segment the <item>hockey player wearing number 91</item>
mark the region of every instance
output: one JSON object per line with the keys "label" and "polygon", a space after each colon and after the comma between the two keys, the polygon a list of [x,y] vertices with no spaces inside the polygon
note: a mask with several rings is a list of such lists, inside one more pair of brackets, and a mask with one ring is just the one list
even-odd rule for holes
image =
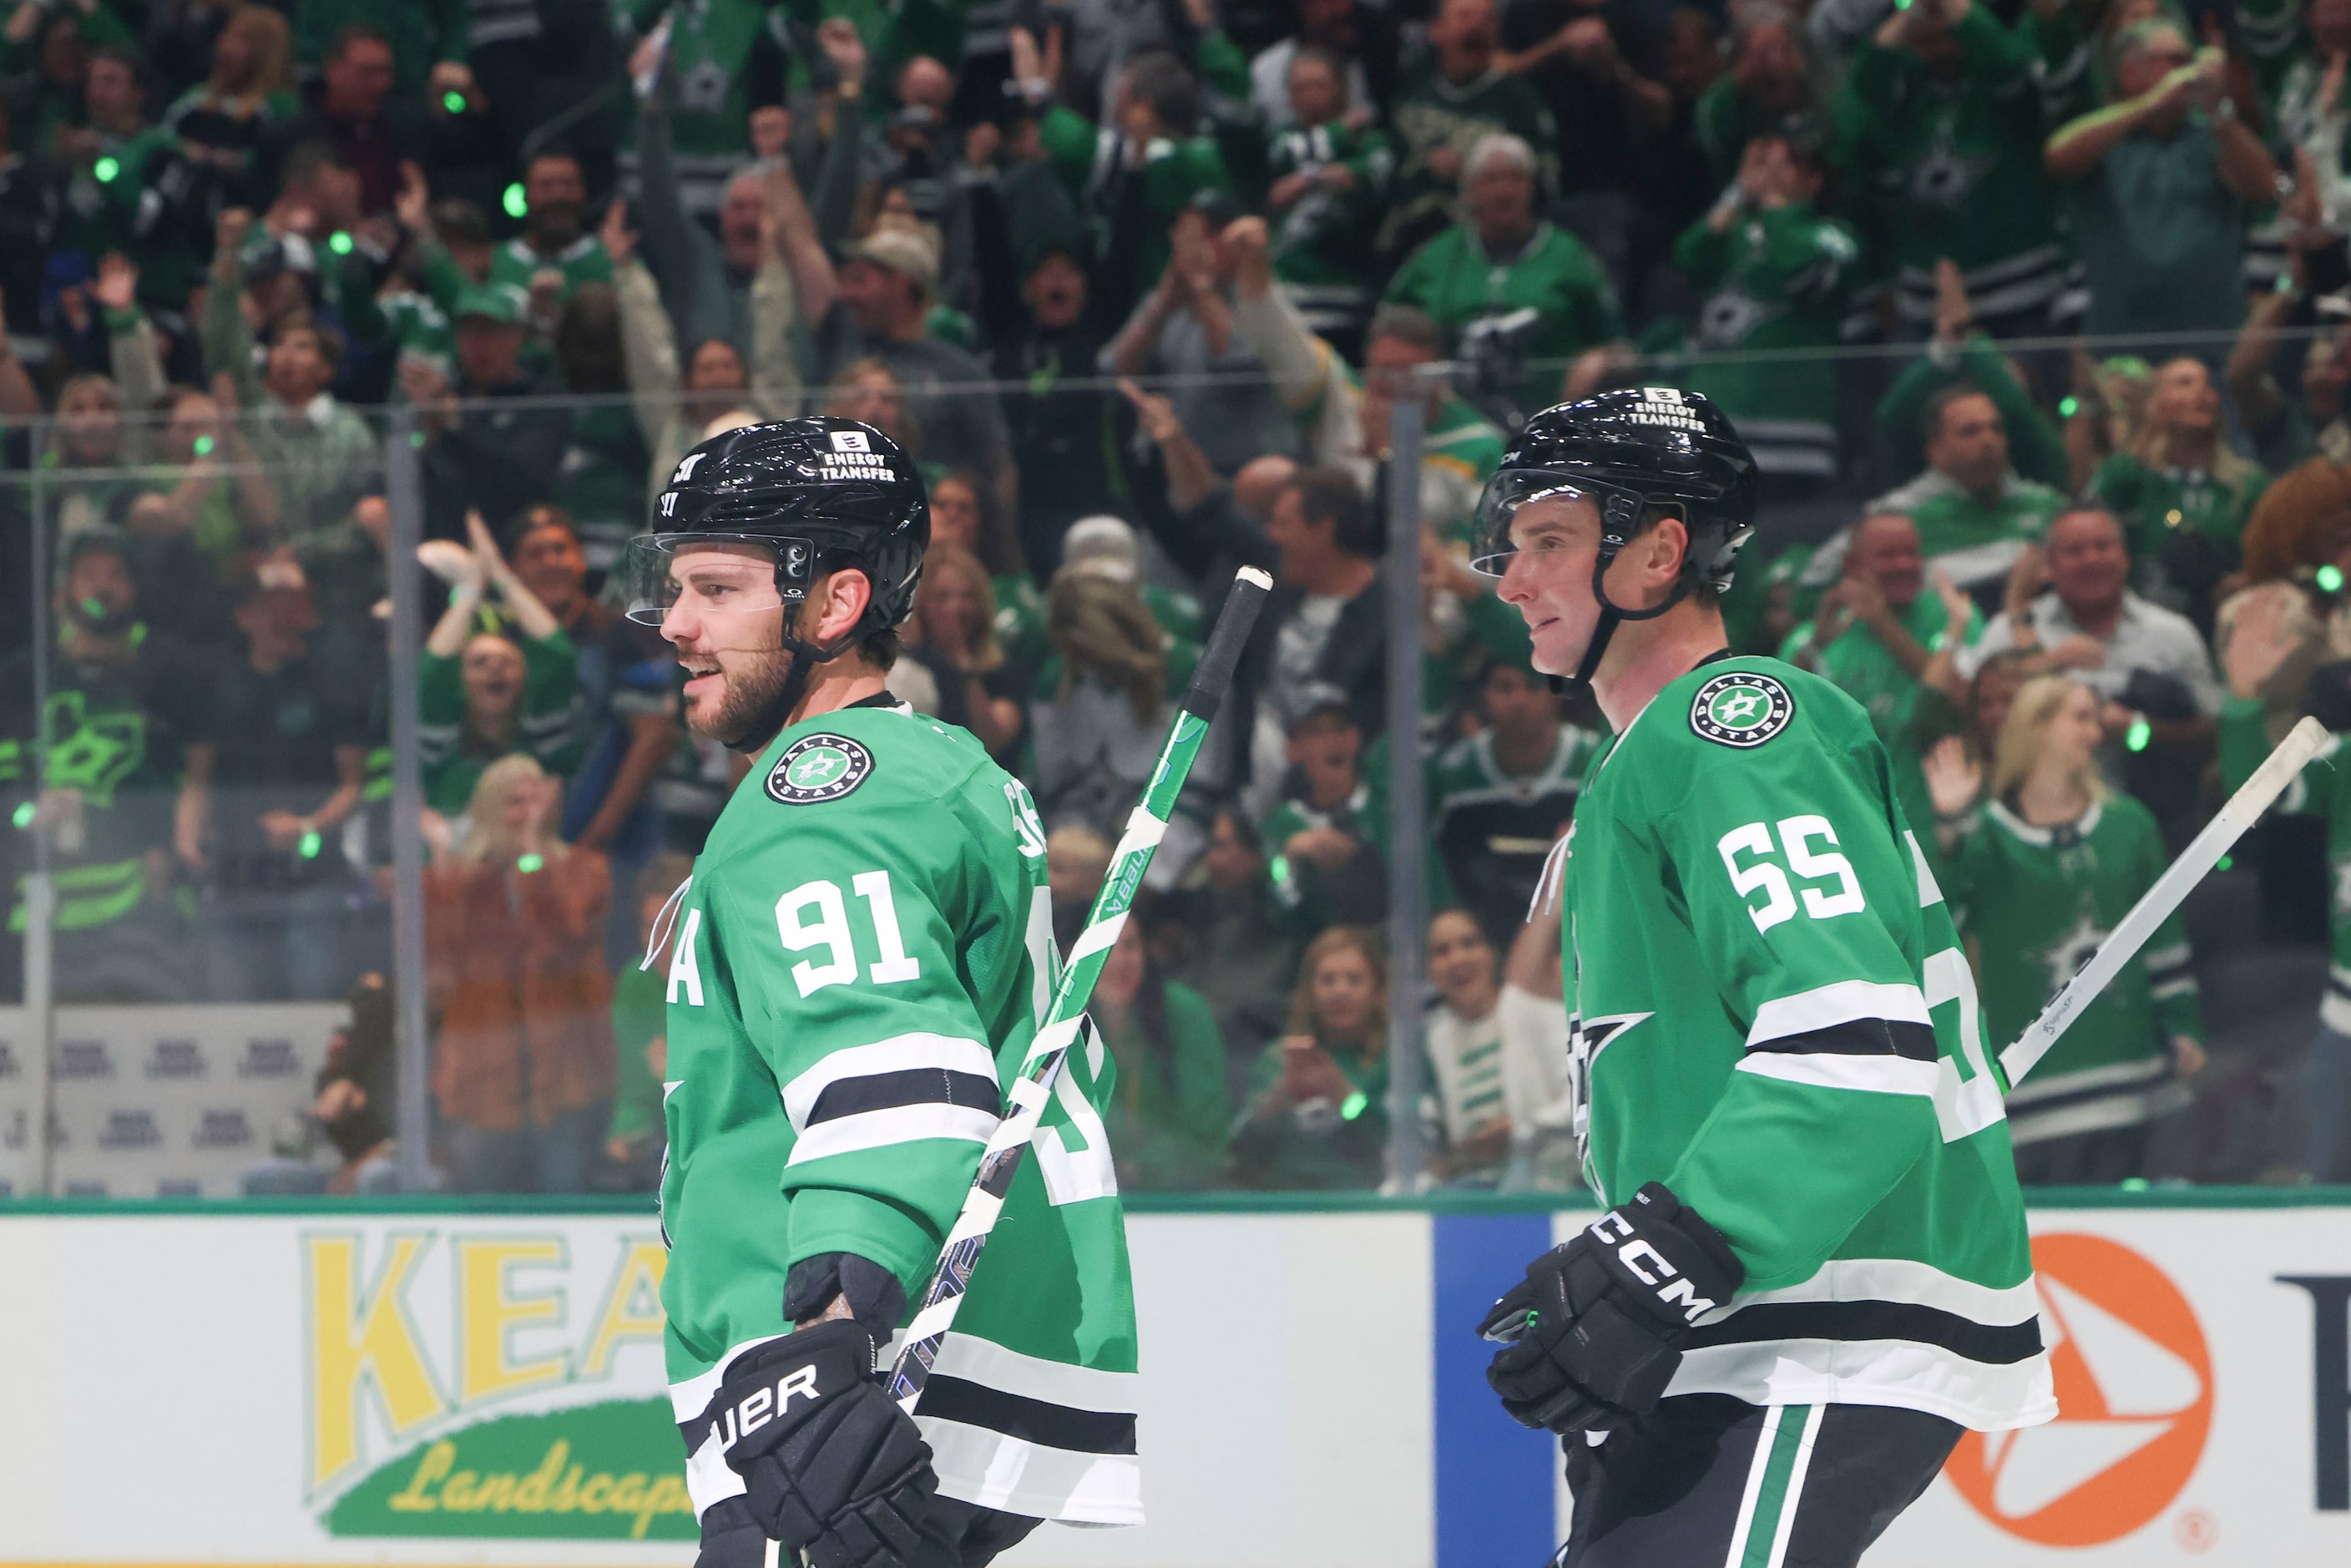
{"label": "hockey player wearing number 91", "polygon": [[1697,393],[1638,388],[1540,413],[1516,439],[1481,502],[1475,560],[1528,622],[1538,671],[1589,685],[1616,737],[1593,767],[1537,898],[1560,898],[1576,1130],[1592,1186],[1613,1209],[1527,1268],[1479,1328],[1499,1350],[1488,1378],[1515,1419],[1562,1434],[1574,1509],[1562,1568],[1716,1564],[1829,1568],[1851,1564],[1929,1483],[1965,1428],[2000,1430],[2048,1421],[2055,1408],[2011,1146],[1966,960],[1865,710],[1829,683],[1774,659],[1729,655],[1717,601],[1754,525],[1754,462],[1727,419]]}
{"label": "hockey player wearing number 91", "polygon": [[698,1568],[751,1568],[803,1558],[813,1568],[978,1568],[1046,1519],[1100,1525],[1141,1522],[1133,1394],[1136,1348],[1122,1215],[1100,1115],[1113,1073],[1100,1045],[1072,1050],[1034,1149],[1006,1197],[1002,1219],[911,1419],[876,1382],[876,1359],[927,1280],[1050,994],[1055,968],[1043,833],[1029,795],[967,735],[916,715],[883,690],[928,541],[926,497],[913,462],[883,434],[846,419],[810,418],[730,431],[687,454],[656,503],[653,531],[631,546],[631,616],[658,623],[686,671],[685,714],[693,730],[755,758],[653,942],[676,932],[667,975],[667,1161],[662,1183],[669,1375],[703,1542]]}

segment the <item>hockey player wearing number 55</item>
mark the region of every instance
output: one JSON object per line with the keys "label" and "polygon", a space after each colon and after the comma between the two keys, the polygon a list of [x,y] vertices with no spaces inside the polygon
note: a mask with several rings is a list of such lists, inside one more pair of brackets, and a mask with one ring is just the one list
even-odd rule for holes
{"label": "hockey player wearing number 55", "polygon": [[667,987],[667,1164],[662,1185],[669,1375],[703,1542],[698,1568],[978,1568],[1047,1519],[1097,1525],[1141,1522],[1133,1396],[1136,1348],[1122,1213],[1100,1113],[1113,1073],[1100,1044],[1073,1051],[970,1291],[911,1419],[875,1382],[876,1359],[929,1277],[1050,995],[1056,970],[1042,830],[1027,792],[968,735],[916,715],[883,690],[928,541],[925,491],[910,458],[884,434],[846,419],[810,418],[735,430],[686,454],[657,501],[653,532],[632,544],[632,616],[658,622],[690,677],[683,688],[689,727],[757,759],[720,816],[676,904]]}
{"label": "hockey player wearing number 55", "polygon": [[1717,601],[1754,525],[1754,461],[1727,420],[1698,394],[1651,388],[1616,392],[1538,414],[1509,451],[1481,505],[1475,559],[1529,623],[1537,670],[1589,684],[1616,737],[1593,767],[1538,899],[1560,899],[1576,1129],[1591,1186],[1614,1208],[1528,1268],[1479,1327],[1503,1343],[1488,1374],[1510,1415],[1562,1435],[1573,1511],[1562,1568],[1844,1568],[1928,1486],[1965,1428],[1997,1430],[2040,1423],[2056,1411],[2001,1098],[1967,964],[1926,860],[1896,802],[1891,766],[1864,709],[1830,683],[1774,659],[1729,655]]}

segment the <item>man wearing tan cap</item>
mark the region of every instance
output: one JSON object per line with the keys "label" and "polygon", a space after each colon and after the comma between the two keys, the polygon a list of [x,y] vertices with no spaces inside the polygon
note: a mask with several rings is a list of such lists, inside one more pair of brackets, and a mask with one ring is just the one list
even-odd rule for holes
{"label": "man wearing tan cap", "polygon": [[827,382],[857,360],[871,357],[886,363],[903,387],[905,403],[920,432],[919,460],[949,467],[968,467],[985,476],[1008,515],[1017,505],[1017,476],[1010,459],[1008,429],[985,366],[971,355],[930,335],[929,319],[939,272],[938,241],[926,228],[886,220],[868,236],[847,246],[836,268],[837,296],[817,328],[819,357]]}

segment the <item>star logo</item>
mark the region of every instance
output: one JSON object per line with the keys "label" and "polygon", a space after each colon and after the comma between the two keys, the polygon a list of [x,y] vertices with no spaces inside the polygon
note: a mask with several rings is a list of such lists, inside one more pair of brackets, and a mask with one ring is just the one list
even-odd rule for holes
{"label": "star logo", "polygon": [[872,754],[861,743],[839,734],[818,733],[797,739],[781,754],[765,782],[770,799],[788,804],[820,803],[840,799],[857,789],[873,769]]}
{"label": "star logo", "polygon": [[1956,145],[1953,123],[1948,117],[1938,125],[1930,149],[1910,168],[1909,197],[1916,205],[1958,214],[1963,211],[1974,190],[1997,162],[1996,153],[1962,153]]}
{"label": "star logo", "polygon": [[1792,716],[1792,700],[1786,687],[1770,675],[1742,671],[1719,675],[1701,685],[1693,701],[1689,721],[1694,731],[1706,738],[1734,748],[1748,749],[1763,744],[1783,729]]}
{"label": "star logo", "polygon": [[2074,977],[2096,952],[2110,933],[2096,921],[2095,907],[2086,894],[2073,924],[2033,955],[2048,970],[2050,992],[2053,996]]}
{"label": "star logo", "polygon": [[1640,1011],[1583,1019],[1579,1012],[1569,1019],[1568,1029],[1569,1083],[1573,1110],[1572,1124],[1581,1158],[1588,1167],[1593,1070],[1599,1053],[1625,1031],[1655,1015],[1650,1011]]}

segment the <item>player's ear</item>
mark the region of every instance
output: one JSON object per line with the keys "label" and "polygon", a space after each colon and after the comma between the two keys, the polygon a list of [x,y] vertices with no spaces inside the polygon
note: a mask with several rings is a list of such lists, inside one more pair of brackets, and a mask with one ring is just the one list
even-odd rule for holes
{"label": "player's ear", "polygon": [[1670,512],[1660,512],[1641,538],[1647,547],[1641,559],[1645,576],[1658,589],[1661,599],[1680,572],[1689,547],[1688,528],[1681,517]]}
{"label": "player's ear", "polygon": [[852,567],[830,571],[810,591],[810,599],[817,608],[813,641],[828,644],[849,635],[861,621],[872,595],[870,580],[862,569]]}

